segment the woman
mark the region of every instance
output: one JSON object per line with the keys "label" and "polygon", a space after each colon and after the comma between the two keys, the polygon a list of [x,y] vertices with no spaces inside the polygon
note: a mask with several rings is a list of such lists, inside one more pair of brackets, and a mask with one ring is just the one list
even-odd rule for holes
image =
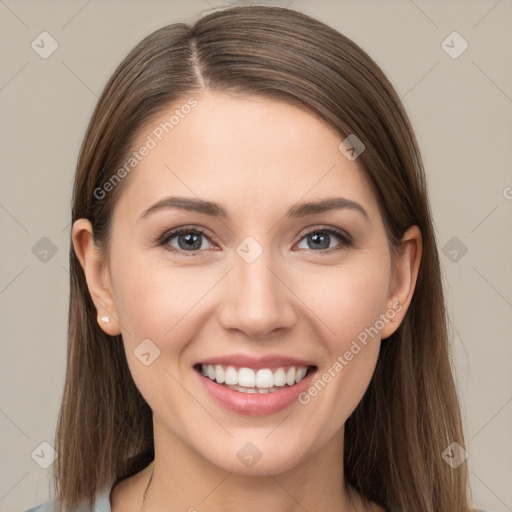
{"label": "woman", "polygon": [[181,510],[436,511],[459,512],[471,510],[460,412],[451,371],[440,270],[421,159],[412,129],[395,91],[376,64],[357,45],[328,26],[292,10],[258,6],[232,8],[210,14],[192,25],[174,24],[155,31],[134,48],[108,81],[91,120],[79,156],[73,197],[68,367],[55,444],[59,455],[54,467],[56,499],[32,510],[78,510],[80,506],[115,511]]}

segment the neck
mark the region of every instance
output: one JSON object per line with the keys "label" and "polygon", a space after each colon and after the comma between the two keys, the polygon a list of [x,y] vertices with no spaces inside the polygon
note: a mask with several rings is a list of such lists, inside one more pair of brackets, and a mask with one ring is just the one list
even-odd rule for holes
{"label": "neck", "polygon": [[[290,469],[283,471],[261,471],[257,474],[243,474],[223,470],[209,462],[195,451],[167,432],[160,432],[155,424],[155,461],[144,470],[143,490],[140,494],[141,512],[163,510],[171,511],[183,510],[190,511],[206,509],[211,512],[231,512],[242,510],[249,512],[259,512],[262,508],[279,512],[291,512],[307,510],[325,510],[340,512],[352,512],[365,510],[358,495],[345,489],[343,470],[343,431],[337,433],[311,456]],[[142,500],[143,491],[146,497]]]}

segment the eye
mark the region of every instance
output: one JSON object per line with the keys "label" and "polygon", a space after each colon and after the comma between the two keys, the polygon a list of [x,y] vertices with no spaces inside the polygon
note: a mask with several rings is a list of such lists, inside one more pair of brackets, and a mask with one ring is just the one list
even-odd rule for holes
{"label": "eye", "polygon": [[193,255],[197,252],[205,249],[203,242],[204,239],[209,240],[211,239],[201,229],[194,227],[195,228],[185,227],[166,232],[158,241],[160,245],[165,246],[170,250],[174,252],[191,253],[187,255]]}
{"label": "eye", "polygon": [[334,248],[330,246],[333,236],[341,242],[333,249],[335,250],[340,250],[349,247],[352,243],[352,241],[348,235],[341,231],[333,228],[316,228],[316,229],[308,231],[301,240],[305,240],[308,245],[307,249],[312,249],[317,252]]}
{"label": "eye", "polygon": [[[188,256],[193,256],[209,248],[203,243],[205,239],[211,243],[210,237],[201,229],[197,227],[182,227],[164,233],[158,240],[158,244],[173,252],[184,254]],[[328,251],[329,249],[338,250],[344,249],[352,245],[352,241],[348,234],[333,228],[321,227],[309,231],[300,239],[306,241],[308,247],[304,248],[317,252]],[[339,243],[333,247],[331,245],[333,238],[338,239]]]}

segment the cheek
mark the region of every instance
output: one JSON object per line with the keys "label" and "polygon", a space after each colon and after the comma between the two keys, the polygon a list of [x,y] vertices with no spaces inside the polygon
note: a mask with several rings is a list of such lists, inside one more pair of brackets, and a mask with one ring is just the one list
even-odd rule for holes
{"label": "cheek", "polygon": [[324,327],[322,331],[326,333],[325,339],[330,340],[331,349],[342,350],[346,344],[363,332],[376,324],[380,314],[384,312],[388,297],[389,275],[389,267],[386,263],[386,257],[382,254],[382,258],[366,259],[351,265],[346,265],[332,268],[327,274],[312,276],[305,285],[303,293],[307,296],[306,302],[311,309],[322,321]]}
{"label": "cheek", "polygon": [[[352,264],[330,268],[328,277],[324,274],[320,280],[318,274],[308,279],[309,285],[303,289],[308,297],[305,301],[313,312],[312,316],[319,317],[314,324],[320,327],[322,333],[323,355],[322,366],[319,370],[317,383],[303,401],[310,400],[327,415],[329,411],[333,412],[331,428],[336,428],[352,413],[364,394],[372,377],[378,357],[380,346],[381,314],[385,312],[389,282],[390,262],[386,252],[371,257],[359,259]],[[323,398],[317,400],[316,395]]]}
{"label": "cheek", "polygon": [[166,334],[181,320],[205,292],[195,272],[183,272],[176,268],[164,268],[153,260],[136,255],[126,258],[117,265],[113,278],[115,292],[115,299],[118,310],[118,315],[128,339],[135,341],[140,338],[151,337],[160,340],[167,338]]}
{"label": "cheek", "polygon": [[173,377],[177,373],[170,360],[179,362],[181,352],[191,334],[192,305],[201,295],[201,291],[193,284],[194,276],[185,275],[168,268],[163,269],[154,263],[150,264],[136,253],[119,261],[112,276],[118,316],[120,321],[125,351],[130,372],[138,389],[153,411],[170,410],[175,412],[183,408],[183,394],[179,384]]}
{"label": "cheek", "polygon": [[[206,303],[211,310],[212,305],[208,300],[201,302],[211,286],[212,277],[211,270],[204,272],[189,267],[169,266],[141,254],[128,252],[125,258],[117,258],[113,278],[118,315],[127,339],[133,344],[145,338],[161,340],[169,339],[170,331],[181,331],[180,322],[187,323],[191,318],[205,313]],[[375,324],[385,307],[389,282],[390,263],[388,255],[384,250],[363,255],[356,255],[351,262],[339,265],[315,267],[311,265],[288,276],[291,286],[301,299],[303,311],[315,327],[325,333],[324,339],[329,339],[335,349],[343,349],[344,344]],[[289,300],[293,302],[295,298],[291,295]],[[175,342],[178,337],[171,335]]]}

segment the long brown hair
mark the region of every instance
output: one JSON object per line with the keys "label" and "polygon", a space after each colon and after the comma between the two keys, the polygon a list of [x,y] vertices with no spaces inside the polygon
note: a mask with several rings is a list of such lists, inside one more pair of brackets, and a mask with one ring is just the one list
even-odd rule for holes
{"label": "long brown hair", "polygon": [[[72,221],[85,217],[91,221],[97,245],[107,248],[111,214],[128,176],[103,197],[97,193],[126,159],[141,129],[172,103],[205,89],[268,97],[297,104],[325,120],[342,138],[354,133],[367,147],[359,157],[378,200],[391,248],[397,250],[403,233],[414,224],[422,230],[423,254],[413,300],[399,329],[381,345],[378,363],[367,392],[345,425],[344,469],[347,481],[364,496],[390,511],[465,512],[469,511],[469,490],[466,463],[454,469],[442,459],[442,452],[454,440],[464,447],[462,420],[451,368],[446,318],[439,261],[428,202],[424,171],[415,136],[398,96],[381,70],[361,48],[337,31],[301,13],[277,7],[247,6],[230,8],[208,14],[193,25],[173,24],[151,33],[130,52],[107,83],[94,112],[81,147],[74,185]],[[70,294],[67,372],[55,443],[59,456],[54,465],[55,495],[66,511],[79,503],[92,504],[96,492],[143,469],[154,457],[151,410],[135,386],[128,367],[121,337],[109,337],[100,329],[81,266],[71,244],[70,257]]]}

